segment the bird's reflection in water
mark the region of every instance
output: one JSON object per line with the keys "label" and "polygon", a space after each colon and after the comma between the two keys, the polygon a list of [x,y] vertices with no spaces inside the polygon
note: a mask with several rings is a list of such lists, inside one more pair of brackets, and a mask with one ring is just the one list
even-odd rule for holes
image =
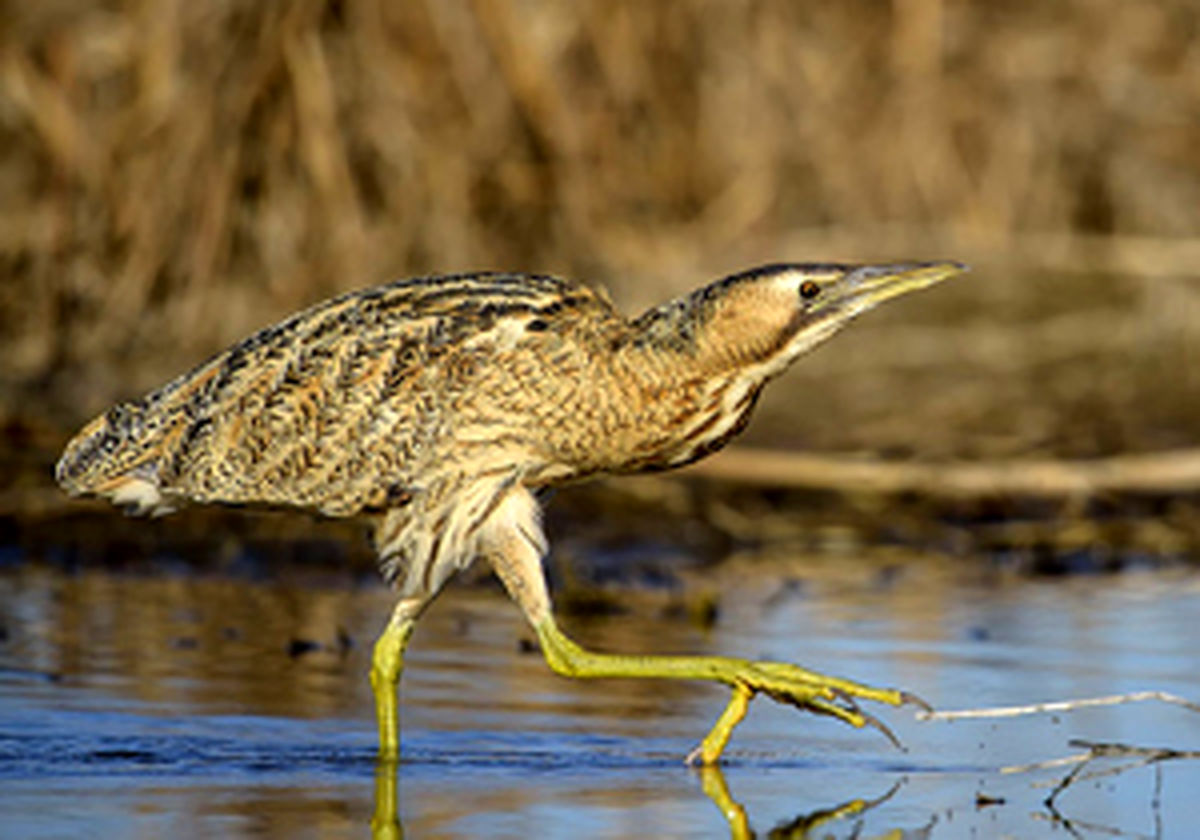
{"label": "bird's reflection in water", "polygon": [[[813,831],[837,820],[859,816],[889,800],[904,783],[900,780],[881,796],[873,799],[855,799],[802,814],[770,830],[767,836],[773,840],[803,840],[812,836]],[[399,817],[397,792],[399,768],[399,762],[381,760],[376,764],[375,781],[375,805],[371,823],[372,840],[402,840],[403,830]],[[731,793],[723,773],[717,764],[697,768],[702,791],[720,810],[728,825],[731,840],[748,840],[755,837],[744,807]],[[900,836],[889,832],[883,837]]]}
{"label": "bird's reflection in water", "polygon": [[399,819],[397,789],[397,778],[399,770],[399,762],[394,760],[379,759],[376,764],[374,809],[371,821],[371,835],[374,840],[402,840],[403,830]]}
{"label": "bird's reflection in water", "polygon": [[[868,800],[859,798],[799,815],[787,822],[773,828],[767,836],[773,840],[802,840],[811,836],[813,831],[837,820],[860,815],[890,799],[900,788],[904,782],[899,781],[880,797]],[[747,840],[756,836],[752,830],[744,807],[732,796],[720,767],[715,765],[698,768],[703,791],[722,813],[729,825],[731,840]]]}

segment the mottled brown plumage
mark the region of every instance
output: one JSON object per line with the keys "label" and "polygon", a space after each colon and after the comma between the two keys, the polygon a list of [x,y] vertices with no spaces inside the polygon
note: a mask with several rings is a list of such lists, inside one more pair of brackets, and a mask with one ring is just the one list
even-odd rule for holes
{"label": "mottled brown plumage", "polygon": [[620,315],[603,293],[553,277],[492,273],[411,279],[348,294],[313,307],[251,337],[141,399],[124,402],[93,421],[68,445],[57,467],[57,479],[70,493],[100,495],[139,513],[164,513],[188,501],[295,506],[333,516],[370,515],[383,569],[415,616],[452,573],[481,555],[491,560],[533,620],[546,611],[527,602],[529,554],[539,560],[545,546],[530,491],[600,473],[640,472],[680,466],[718,449],[743,427],[763,384],[858,313],[889,297],[932,283],[962,269],[952,263],[870,267],[816,264],[768,266],[731,276],[630,320]]}

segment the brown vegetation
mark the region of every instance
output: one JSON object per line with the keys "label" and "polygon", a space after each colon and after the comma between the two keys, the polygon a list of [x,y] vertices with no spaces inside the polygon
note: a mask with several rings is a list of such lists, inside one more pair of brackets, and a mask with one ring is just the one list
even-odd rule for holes
{"label": "brown vegetation", "polygon": [[45,418],[64,430],[115,399],[148,388],[265,323],[329,294],[407,274],[493,267],[567,273],[605,284],[631,309],[749,263],[783,259],[955,257],[976,263],[976,274],[825,349],[772,398],[755,430],[761,441],[835,449],[871,448],[973,457],[1036,452],[1076,456],[1194,444],[1200,380],[1194,361],[1200,313],[1194,267],[1200,263],[1200,12],[1185,0],[994,4],[930,0],[719,3],[610,0],[564,3],[461,0],[294,2],[145,0],[8,1],[0,42],[0,417]]}

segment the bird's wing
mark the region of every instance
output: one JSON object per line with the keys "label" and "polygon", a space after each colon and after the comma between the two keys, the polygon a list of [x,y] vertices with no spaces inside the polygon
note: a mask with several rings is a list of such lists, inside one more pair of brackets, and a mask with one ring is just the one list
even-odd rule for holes
{"label": "bird's wing", "polygon": [[58,481],[73,492],[98,494],[143,509],[168,508],[184,500],[299,506],[335,516],[402,505],[421,486],[422,476],[453,442],[455,394],[469,384],[472,370],[487,366],[492,356],[513,351],[514,341],[545,333],[566,313],[618,317],[605,297],[587,287],[552,277],[489,273],[405,280],[335,298],[268,327],[144,398],[122,404],[93,421],[68,446],[57,467]]}

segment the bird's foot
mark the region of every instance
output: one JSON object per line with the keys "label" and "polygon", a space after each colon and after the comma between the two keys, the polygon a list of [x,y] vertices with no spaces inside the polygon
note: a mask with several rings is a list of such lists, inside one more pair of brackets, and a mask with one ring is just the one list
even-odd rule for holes
{"label": "bird's foot", "polygon": [[748,662],[727,680],[734,688],[729,704],[708,735],[686,758],[686,763],[707,765],[717,762],[734,728],[744,716],[750,700],[759,692],[776,701],[817,714],[833,717],[857,728],[869,726],[879,729],[897,748],[904,749],[892,731],[878,719],[860,708],[858,701],[863,700],[894,706],[912,704],[931,711],[930,705],[914,694],[894,689],[883,689],[820,674],[788,663],[768,662]]}

